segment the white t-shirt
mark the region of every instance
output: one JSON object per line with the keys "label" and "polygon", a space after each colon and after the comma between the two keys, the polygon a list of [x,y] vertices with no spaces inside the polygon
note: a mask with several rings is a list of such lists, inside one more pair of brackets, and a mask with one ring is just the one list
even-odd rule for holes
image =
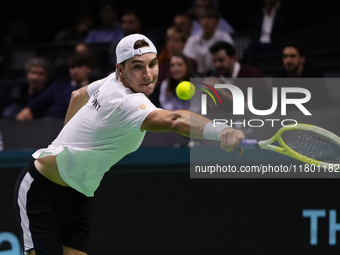
{"label": "white t-shirt", "polygon": [[213,63],[212,56],[209,50],[211,46],[217,42],[222,41],[229,42],[227,43],[234,44],[232,37],[227,33],[223,31],[216,30],[212,38],[207,40],[202,38],[202,33],[193,35],[189,37],[184,47],[183,52],[186,56],[195,60],[196,60],[199,74],[204,73],[210,70],[214,70],[215,68]]}
{"label": "white t-shirt", "polygon": [[33,158],[41,158],[50,155],[57,155],[57,163],[60,174],[62,178],[68,185],[87,196],[93,196],[95,191],[98,187],[105,173],[116,163],[126,155],[138,149],[145,135],[146,131],[140,132],[141,125],[149,113],[157,109],[145,95],[141,93],[134,93],[117,80],[114,73],[103,79],[95,82],[89,85],[88,92],[90,98],[86,105],[82,107],[64,127],[56,138],[48,148],[40,149],[33,154]]}

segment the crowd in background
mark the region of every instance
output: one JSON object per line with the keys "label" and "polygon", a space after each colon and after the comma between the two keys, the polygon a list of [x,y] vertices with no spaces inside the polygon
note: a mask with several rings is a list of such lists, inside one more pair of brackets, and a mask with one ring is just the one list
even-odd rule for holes
{"label": "crowd in background", "polygon": [[[40,55],[32,56],[25,64],[25,75],[7,81],[0,94],[1,99],[0,108],[1,118],[24,121],[45,117],[64,118],[72,91],[106,76],[115,70],[116,59],[115,52],[116,45],[124,36],[134,33],[143,33],[154,42],[158,50],[159,78],[150,100],[157,106],[170,110],[181,109],[189,109],[189,102],[181,100],[176,96],[175,89],[180,82],[192,78],[212,78],[220,82],[231,81],[236,78],[262,78],[266,76],[257,66],[249,64],[245,60],[250,54],[263,54],[278,52],[282,55],[282,70],[272,76],[277,77],[305,77],[323,77],[322,72],[308,65],[304,42],[299,36],[302,25],[298,18],[300,13],[291,5],[286,5],[284,0],[263,0],[261,8],[255,9],[249,17],[243,17],[248,20],[247,31],[241,31],[251,37],[251,42],[244,52],[244,57],[238,56],[234,36],[241,32],[229,22],[228,17],[222,16],[217,0],[193,0],[190,8],[173,13],[171,24],[166,27],[156,26],[161,21],[154,21],[155,27],[145,29],[142,19],[142,14],[138,12],[138,5],[132,8],[121,10],[111,2],[106,2],[100,5],[96,19],[87,13],[79,15],[77,21],[69,26],[56,32],[50,45],[57,46],[73,46],[64,64],[56,65],[53,60]],[[270,107],[271,99],[271,88],[262,84],[257,84],[254,96],[254,104],[263,109]],[[318,86],[310,89],[319,95],[319,106],[329,106],[330,100],[326,88]],[[13,42],[12,36],[7,34],[2,48],[10,47]],[[104,50],[97,50],[98,43],[105,45]],[[231,102],[230,94],[226,93],[223,97]],[[2,66],[10,64],[3,61]]]}

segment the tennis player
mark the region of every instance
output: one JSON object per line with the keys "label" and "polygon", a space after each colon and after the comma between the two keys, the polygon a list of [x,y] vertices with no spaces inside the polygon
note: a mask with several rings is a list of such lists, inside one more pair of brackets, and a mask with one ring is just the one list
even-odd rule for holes
{"label": "tennis player", "polygon": [[157,52],[153,43],[144,35],[134,34],[122,39],[117,46],[116,51],[117,58],[116,71],[105,78],[73,92],[68,111],[65,120],[65,125],[58,136],[47,148],[39,149],[33,155],[34,159],[21,173],[16,185],[16,193],[15,200],[18,218],[23,232],[23,239],[24,249],[28,254],[47,255],[82,255],[87,254],[90,235],[89,215],[92,209],[92,198],[104,175],[113,165],[126,155],[138,149],[147,131],[166,132],[174,132],[189,137],[202,138],[220,140],[222,149],[228,152],[233,150],[244,138],[243,132],[220,124],[216,129],[210,120],[202,116],[186,110],[174,111],[163,110],[155,107],[147,97],[153,92],[158,76]]}

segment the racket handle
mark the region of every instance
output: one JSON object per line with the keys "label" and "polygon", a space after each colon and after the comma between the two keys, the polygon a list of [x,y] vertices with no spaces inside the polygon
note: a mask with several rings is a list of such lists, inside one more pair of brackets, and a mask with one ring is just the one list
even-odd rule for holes
{"label": "racket handle", "polygon": [[237,148],[248,149],[258,149],[259,147],[257,143],[258,143],[258,140],[252,139],[243,139],[241,143],[237,146]]}

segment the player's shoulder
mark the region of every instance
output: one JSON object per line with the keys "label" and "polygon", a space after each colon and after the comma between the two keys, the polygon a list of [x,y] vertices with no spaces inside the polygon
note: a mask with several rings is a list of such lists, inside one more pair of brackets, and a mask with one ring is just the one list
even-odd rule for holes
{"label": "player's shoulder", "polygon": [[97,82],[98,82],[98,84],[94,83],[89,86],[88,91],[89,93],[89,90],[93,92],[92,96],[98,98],[98,100],[101,100],[109,103],[110,104],[115,104],[122,100],[128,95],[133,92],[127,88],[115,77],[114,73]]}
{"label": "player's shoulder", "polygon": [[122,100],[122,101],[127,102],[133,103],[137,102],[141,102],[150,101],[148,97],[147,97],[142,93],[135,93],[133,92],[129,89],[127,89],[127,93]]}
{"label": "player's shoulder", "polygon": [[126,96],[117,102],[116,101],[115,110],[116,116],[124,116],[127,114],[133,114],[129,116],[139,116],[151,111],[156,108],[154,105],[144,94],[140,93],[133,93]]}
{"label": "player's shoulder", "polygon": [[136,93],[134,92],[130,89],[126,87],[119,81],[115,79],[115,80],[110,81],[112,82],[107,84],[108,90],[106,91],[107,90],[104,91],[105,95],[108,91],[110,95],[109,101],[115,105],[133,104],[141,102],[150,101],[143,93]]}

